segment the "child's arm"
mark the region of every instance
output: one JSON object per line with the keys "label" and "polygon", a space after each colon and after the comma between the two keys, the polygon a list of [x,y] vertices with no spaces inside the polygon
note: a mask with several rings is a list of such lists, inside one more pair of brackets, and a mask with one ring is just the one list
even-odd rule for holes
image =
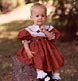
{"label": "child's arm", "polygon": [[55,33],[50,32],[46,31],[44,31],[45,35],[47,36],[49,40],[55,39]]}
{"label": "child's arm", "polygon": [[33,53],[32,55],[33,52],[31,52],[27,41],[25,39],[23,42],[26,53],[27,51],[28,58],[32,58],[33,57]]}
{"label": "child's arm", "polygon": [[47,31],[42,25],[41,29],[45,34],[48,38],[49,40],[54,39],[55,39],[55,33]]}

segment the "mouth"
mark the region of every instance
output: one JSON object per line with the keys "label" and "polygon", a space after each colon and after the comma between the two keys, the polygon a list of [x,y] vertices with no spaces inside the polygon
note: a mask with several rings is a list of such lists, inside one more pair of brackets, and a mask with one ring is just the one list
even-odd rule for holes
{"label": "mouth", "polygon": [[42,21],[37,21],[40,22],[42,23]]}

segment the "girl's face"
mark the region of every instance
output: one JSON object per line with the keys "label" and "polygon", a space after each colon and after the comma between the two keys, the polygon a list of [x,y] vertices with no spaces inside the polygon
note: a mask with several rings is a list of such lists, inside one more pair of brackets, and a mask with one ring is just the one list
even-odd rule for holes
{"label": "girl's face", "polygon": [[47,16],[46,15],[45,9],[38,7],[40,8],[35,7],[37,8],[34,8],[31,14],[31,20],[34,21],[34,24],[40,26],[44,24]]}

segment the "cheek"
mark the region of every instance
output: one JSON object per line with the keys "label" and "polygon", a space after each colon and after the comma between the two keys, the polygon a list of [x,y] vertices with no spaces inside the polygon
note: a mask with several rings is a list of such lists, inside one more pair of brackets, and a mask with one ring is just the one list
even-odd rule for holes
{"label": "cheek", "polygon": [[43,18],[44,22],[46,19],[47,18]]}

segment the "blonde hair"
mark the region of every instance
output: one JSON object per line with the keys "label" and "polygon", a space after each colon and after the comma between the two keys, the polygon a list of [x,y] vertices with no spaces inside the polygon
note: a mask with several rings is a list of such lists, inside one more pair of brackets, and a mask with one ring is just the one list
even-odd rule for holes
{"label": "blonde hair", "polygon": [[39,3],[35,3],[35,4],[31,6],[31,15],[33,10],[33,9],[37,7],[40,7],[44,9],[46,15],[47,13],[47,9],[44,5]]}

